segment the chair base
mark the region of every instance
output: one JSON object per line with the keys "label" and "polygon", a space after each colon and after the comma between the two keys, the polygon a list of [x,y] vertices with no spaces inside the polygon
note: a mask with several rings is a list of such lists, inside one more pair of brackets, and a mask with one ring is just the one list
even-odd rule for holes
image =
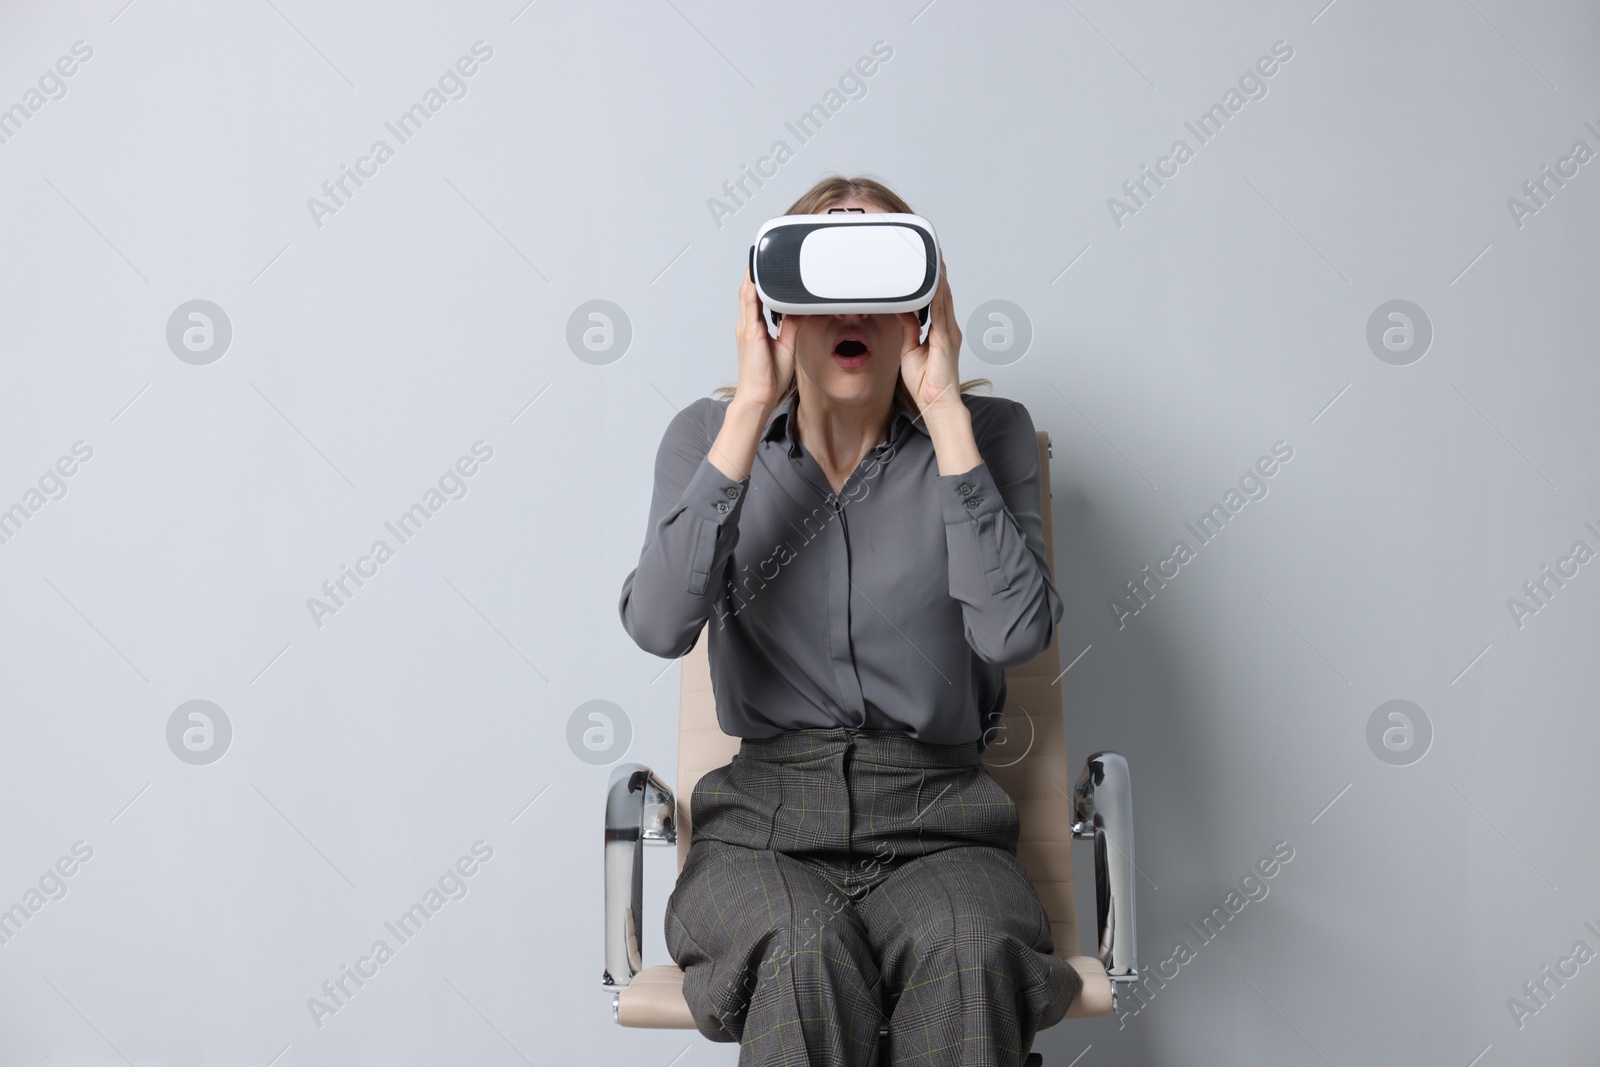
{"label": "chair base", "polygon": [[[645,968],[635,975],[630,984],[616,990],[613,1005],[614,1020],[624,1027],[697,1030],[682,991],[683,970],[674,964]],[[1114,1007],[1112,983],[1097,957],[1075,956],[1067,959],[1083,980],[1083,990],[1068,1008],[1065,1018],[1086,1018],[1112,1015]]]}

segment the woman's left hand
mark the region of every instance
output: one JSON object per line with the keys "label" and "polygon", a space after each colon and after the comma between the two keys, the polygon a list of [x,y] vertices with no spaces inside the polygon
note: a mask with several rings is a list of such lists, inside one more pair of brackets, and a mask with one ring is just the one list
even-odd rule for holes
{"label": "woman's left hand", "polygon": [[924,415],[937,406],[963,407],[959,391],[959,358],[962,336],[955,317],[947,270],[941,253],[939,282],[929,310],[931,320],[927,340],[918,344],[921,325],[914,313],[904,312],[898,315],[906,330],[901,357],[901,375]]}

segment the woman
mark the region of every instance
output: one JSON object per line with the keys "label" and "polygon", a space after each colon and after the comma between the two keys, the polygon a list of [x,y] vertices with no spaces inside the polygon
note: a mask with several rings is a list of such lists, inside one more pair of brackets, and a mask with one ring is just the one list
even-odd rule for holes
{"label": "woman", "polygon": [[[769,336],[748,271],[740,291],[738,387],[688,405],[668,426],[657,456],[647,540],[618,605],[625,629],[642,648],[664,658],[685,655],[706,626],[720,728],[743,741],[732,763],[704,774],[692,793],[693,844],[667,907],[666,939],[699,1031],[714,1041],[741,1042],[740,1065],[1020,1065],[1037,1031],[1060,1020],[1083,982],[1054,949],[1047,916],[1016,854],[1016,807],[979,762],[1004,710],[1005,671],[1048,648],[1063,611],[1045,562],[1037,438],[1028,410],[1012,400],[966,394],[983,380],[958,382],[959,331],[943,264],[925,344],[915,314],[784,315],[777,339]],[[824,179],[793,204],[787,214],[825,213],[832,209],[911,213],[903,199],[870,178]]]}

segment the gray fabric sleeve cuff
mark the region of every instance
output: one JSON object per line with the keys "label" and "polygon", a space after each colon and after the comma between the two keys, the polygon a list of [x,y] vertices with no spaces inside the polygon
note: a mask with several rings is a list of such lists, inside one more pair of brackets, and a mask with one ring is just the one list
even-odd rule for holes
{"label": "gray fabric sleeve cuff", "polygon": [[716,467],[707,455],[701,462],[685,488],[681,501],[684,507],[696,515],[716,525],[720,526],[737,517],[749,486],[749,475],[738,481],[732,480]]}
{"label": "gray fabric sleeve cuff", "polygon": [[951,525],[973,521],[1006,508],[1005,501],[995,484],[987,462],[980,462],[976,467],[964,473],[938,476],[940,497],[945,525]]}

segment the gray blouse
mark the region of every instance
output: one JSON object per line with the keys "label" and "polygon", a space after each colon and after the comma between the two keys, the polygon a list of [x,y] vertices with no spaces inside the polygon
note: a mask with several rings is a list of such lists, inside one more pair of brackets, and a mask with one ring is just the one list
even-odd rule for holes
{"label": "gray blouse", "polygon": [[916,739],[945,745],[977,741],[980,752],[997,736],[1006,696],[1005,668],[1026,662],[1049,646],[1064,609],[1047,568],[1042,531],[1040,468],[1035,428],[1025,406],[1007,398],[963,394],[983,462],[965,473],[941,476],[929,431],[897,398],[888,441],[869,452],[837,495],[793,428],[794,395],[766,423],[749,476],[733,482],[707,456],[724,420],[728,402],[701,397],[674,416],[659,445],[646,538],[637,567],[623,583],[619,607],[623,626],[640,648],[660,657],[681,658],[707,627],[711,673],[720,727],[730,736],[765,737],[808,726],[903,730]]}

